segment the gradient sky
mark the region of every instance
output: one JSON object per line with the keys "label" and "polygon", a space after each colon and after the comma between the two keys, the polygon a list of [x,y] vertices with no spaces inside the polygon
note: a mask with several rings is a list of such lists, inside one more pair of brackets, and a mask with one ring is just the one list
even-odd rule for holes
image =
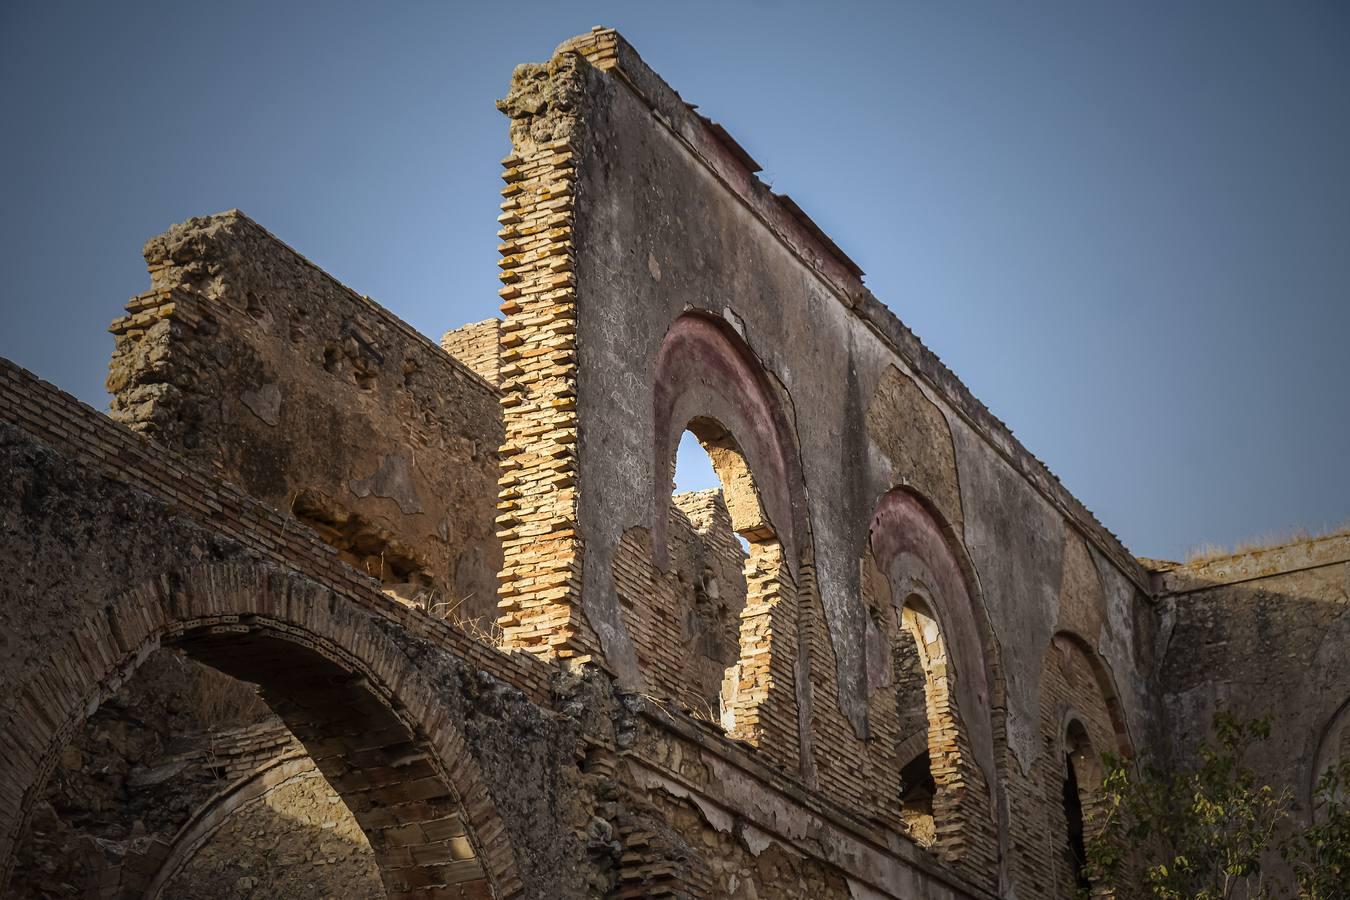
{"label": "gradient sky", "polygon": [[700,3],[66,3],[7,0],[0,8],[0,104],[5,182],[0,258],[5,280],[0,352],[103,409],[102,379],[112,343],[104,329],[126,299],[149,286],[139,248],[147,238],[190,216],[238,207],[338,278],[389,307],[428,335],[496,313],[495,218],[508,122],[493,108],[517,62],[544,60],[559,41],[599,23],[617,27],[680,93],[730,130],[765,167],[764,178],[796,199],[868,274],[867,283],[1136,554],[1176,558],[1201,542],[1227,543],[1293,527],[1322,528],[1350,517],[1350,5],[1342,3]]}

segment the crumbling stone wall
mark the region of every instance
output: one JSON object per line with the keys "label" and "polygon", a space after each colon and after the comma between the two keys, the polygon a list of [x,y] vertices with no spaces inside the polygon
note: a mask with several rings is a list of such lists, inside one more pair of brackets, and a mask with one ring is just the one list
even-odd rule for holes
{"label": "crumbling stone wall", "polygon": [[[455,881],[468,862],[487,876],[497,896],[644,896],[654,884],[676,885],[681,896],[719,896],[694,889],[694,872],[746,870],[750,859],[729,868],[704,840],[648,841],[668,829],[659,805],[671,791],[648,783],[628,759],[644,722],[679,723],[638,696],[619,694],[601,671],[551,672],[529,658],[504,654],[380,593],[374,580],[342,563],[317,536],[7,364],[0,366],[0,467],[16,490],[0,503],[0,557],[18,576],[5,587],[6,634],[15,652],[1,671],[0,833],[4,858],[33,839],[34,816],[51,772],[101,702],[131,681],[157,647],[168,646],[260,686],[262,696],[298,739],[368,837],[389,896],[485,896],[484,880]],[[862,858],[861,884],[885,884],[878,872],[909,870],[829,806],[793,824],[793,783],[742,759],[739,791],[747,797],[773,797],[778,809],[768,816],[737,802],[763,835],[747,847],[753,859],[793,849],[792,877],[769,882],[812,889],[822,878],[835,883]],[[208,841],[184,858],[170,850],[160,871],[143,873],[160,886],[195,866],[204,882],[257,892],[307,877],[299,860],[267,882],[223,862]],[[710,776],[730,748],[720,736],[706,749],[686,752]],[[310,799],[268,792],[261,801],[308,806]],[[839,848],[810,864],[812,840]],[[342,727],[337,735],[313,730],[335,714]],[[244,824],[263,808],[243,803],[234,808]],[[475,854],[472,860],[451,860],[465,841]],[[950,883],[940,872],[921,869],[934,884]],[[461,815],[444,815],[450,797],[457,798]],[[278,831],[283,846],[303,829]],[[195,822],[212,821],[210,801]],[[232,810],[219,825],[231,835]],[[195,846],[191,822],[183,841]],[[89,531],[70,535],[72,521]],[[704,776],[703,789],[722,795]]]}
{"label": "crumbling stone wall", "polygon": [[673,563],[664,574],[643,563],[650,558],[650,535],[644,530],[626,536],[631,548],[616,559],[614,581],[644,671],[650,673],[650,693],[711,722],[723,722],[723,701],[740,655],[739,622],[746,603],[745,553],[737,542],[720,490],[675,494],[670,507],[670,551]]}
{"label": "crumbling stone wall", "polygon": [[[172,644],[215,667],[263,686],[264,697],[306,747],[370,836],[391,894],[416,892],[445,878],[494,883],[498,896],[540,896],[540,884],[570,885],[586,875],[570,864],[576,837],[549,806],[579,807],[563,799],[576,779],[568,724],[543,713],[549,675],[472,640],[439,620],[387,598],[372,578],[342,564],[317,535],[6,364],[0,367],[0,469],[13,489],[0,496],[0,557],[13,575],[3,587],[3,626],[10,651],[0,663],[0,856],[8,867],[53,769],[88,717],[157,647]],[[451,825],[469,837],[470,858],[457,857]],[[397,711],[380,700],[397,686]],[[443,852],[468,865],[447,865],[436,855]]]}
{"label": "crumbling stone wall", "polygon": [[1248,760],[1267,783],[1291,789],[1298,818],[1310,816],[1313,785],[1326,766],[1350,751],[1340,737],[1350,696],[1350,536],[1343,534],[1183,565],[1159,564],[1158,573],[1162,615],[1160,681],[1167,740],[1153,748],[1162,760],[1185,762],[1210,732],[1215,713],[1226,712],[1244,718],[1266,718],[1272,723],[1272,737],[1254,747]]}
{"label": "crumbling stone wall", "polygon": [[112,323],[116,344],[108,380],[113,418],[216,470],[250,494],[317,530],[350,564],[380,579],[392,595],[441,615],[488,624],[495,615],[495,576],[501,561],[492,523],[501,419],[494,388],[387,311],[326,275],[237,210],[178,225],[145,245],[152,288],[128,302],[127,315]]}
{"label": "crumbling stone wall", "polygon": [[[0,601],[0,860],[66,882],[52,856],[88,837],[127,842],[115,872],[144,875],[154,891],[260,892],[332,883],[316,859],[393,897],[1071,897],[1078,889],[1073,843],[1101,750],[1180,757],[1202,736],[1196,718],[1270,692],[1311,698],[1282,708],[1263,772],[1293,760],[1299,790],[1350,741],[1344,608],[1350,555],[1335,539],[1149,574],[862,284],[860,271],[794,204],[758,181],[754,161],[718,125],[700,117],[611,30],[566,41],[547,64],[520,66],[500,107],[512,120],[500,221],[503,317],[452,330],[438,347],[309,264],[238,212],[188,222],[147,245],[153,286],[114,324],[113,422],[5,363],[0,370],[0,559],[12,574]],[[49,776],[96,745],[119,691],[165,647],[254,685],[273,716],[239,730],[240,788],[202,800],[189,778],[167,850],[140,852],[137,797],[52,803],[80,780]],[[709,450],[722,490],[671,497],[674,446],[687,427]],[[313,845],[310,826],[331,823],[345,840]],[[234,855],[224,849],[260,829],[274,837]],[[280,756],[249,756],[255,739]],[[109,897],[129,882],[98,879]],[[1256,685],[1240,668],[1260,658]],[[173,718],[154,711],[152,736]]]}

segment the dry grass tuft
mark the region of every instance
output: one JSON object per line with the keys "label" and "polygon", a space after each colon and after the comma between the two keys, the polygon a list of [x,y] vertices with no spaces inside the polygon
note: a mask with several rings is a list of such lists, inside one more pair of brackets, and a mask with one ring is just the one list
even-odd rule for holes
{"label": "dry grass tuft", "polygon": [[1208,543],[1198,545],[1187,553],[1184,565],[1198,565],[1225,558],[1313,540],[1350,534],[1350,520],[1337,525],[1316,531],[1300,528],[1284,532],[1272,532],[1265,535],[1239,541],[1230,549],[1220,545]]}
{"label": "dry grass tuft", "polygon": [[472,617],[450,614],[445,617],[446,621],[472,639],[478,642],[499,649],[504,638],[504,630],[497,621],[489,617]]}

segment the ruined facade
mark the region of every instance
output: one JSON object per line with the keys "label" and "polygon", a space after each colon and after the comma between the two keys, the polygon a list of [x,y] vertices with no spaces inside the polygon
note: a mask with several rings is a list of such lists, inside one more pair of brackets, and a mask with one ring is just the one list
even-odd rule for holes
{"label": "ruined facade", "polygon": [[[862,283],[860,270],[793,203],[758,181],[754,162],[719,126],[700,117],[612,30],[566,41],[546,64],[518,67],[501,108],[511,120],[501,218],[502,317],[449,331],[438,345],[326,275],[238,211],[189,221],[146,244],[151,283],[116,322],[107,417],[8,363],[0,364],[0,547],[7,568],[0,626],[0,881],[12,897],[410,897],[1054,898],[1079,889],[1073,837],[1104,753],[1184,759],[1218,708],[1273,717],[1276,736],[1257,763],[1272,782],[1293,786],[1303,816],[1318,772],[1350,751],[1350,537],[1335,537],[1185,566],[1136,560]],[[688,430],[707,448],[722,489],[671,496],[675,447]]]}

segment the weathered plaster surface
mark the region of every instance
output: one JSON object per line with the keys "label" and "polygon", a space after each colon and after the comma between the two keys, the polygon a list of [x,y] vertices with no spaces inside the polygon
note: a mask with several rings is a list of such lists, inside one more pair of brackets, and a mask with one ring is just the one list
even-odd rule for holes
{"label": "weathered plaster surface", "polygon": [[[41,800],[52,770],[102,745],[97,710],[165,646],[252,683],[365,830],[384,884],[394,895],[991,898],[1070,896],[1063,766],[1070,722],[1079,722],[1093,748],[1184,760],[1216,709],[1275,716],[1277,738],[1260,753],[1260,770],[1301,790],[1348,743],[1350,538],[1329,539],[1148,573],[862,284],[860,271],[794,204],[757,181],[753,160],[718,126],[698,116],[611,31],[569,40],[548,63],[518,67],[501,109],[511,118],[501,229],[504,318],[455,329],[443,339],[468,368],[372,302],[335,282],[238,212],[192,221],[147,244],[153,288],[127,305],[109,381],[117,424],[0,362],[0,558],[9,573],[0,601],[0,862],[23,840],[51,856],[50,833],[77,840],[74,818],[51,820]],[[709,447],[725,492],[670,499],[670,456],[686,425]],[[120,874],[154,875],[150,854],[129,854]],[[924,784],[934,785],[930,816],[901,792]],[[118,802],[104,834],[134,833]]]}
{"label": "weathered plaster surface", "polygon": [[965,518],[965,542],[980,578],[982,592],[997,640],[1006,693],[1008,744],[1026,774],[1039,748],[1039,675],[1041,659],[1057,620],[1063,562],[1064,524],[1049,504],[996,455],[964,423],[953,423]]}
{"label": "weathered plaster surface", "polygon": [[1341,536],[1237,555],[1207,563],[1172,568],[1163,572],[1166,652],[1160,663],[1165,748],[1174,759],[1187,759],[1197,743],[1208,734],[1216,712],[1225,711],[1247,718],[1267,718],[1272,724],[1272,738],[1254,748],[1251,755],[1259,773],[1274,783],[1291,785],[1301,812],[1308,809],[1321,743],[1350,696],[1350,537]]}

